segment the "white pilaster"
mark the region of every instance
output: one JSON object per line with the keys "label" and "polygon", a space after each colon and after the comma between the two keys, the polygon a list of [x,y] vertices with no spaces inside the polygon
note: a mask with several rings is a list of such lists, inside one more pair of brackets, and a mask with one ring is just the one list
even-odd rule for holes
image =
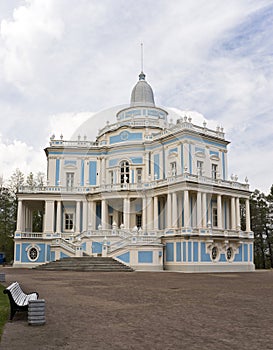
{"label": "white pilaster", "polygon": [[173,194],[169,193],[167,195],[167,218],[166,223],[167,221],[167,227],[170,228],[172,227],[172,195]]}
{"label": "white pilaster", "polygon": [[202,194],[199,190],[197,193],[197,220],[196,225],[197,223],[197,228],[201,228],[202,226]]}
{"label": "white pilaster", "polygon": [[146,231],[147,227],[147,201],[146,197],[143,197],[142,200],[142,227],[143,231]]}
{"label": "white pilaster", "polygon": [[81,203],[83,203],[83,214],[82,225],[83,225],[82,229],[83,231],[87,231],[87,201],[85,200]]}
{"label": "white pilaster", "polygon": [[80,206],[81,202],[79,201],[80,200],[76,201],[76,218],[75,227],[75,231],[76,235],[78,233],[80,233]]}
{"label": "white pilaster", "polygon": [[156,196],[155,195],[153,199],[154,211],[153,209],[154,215],[154,230],[158,230],[159,224],[158,206],[158,197]]}
{"label": "white pilaster", "polygon": [[222,229],[223,228],[222,223],[222,197],[219,193],[217,196],[217,223],[218,229]]}
{"label": "white pilaster", "polygon": [[190,191],[186,190],[184,192],[184,226],[186,227],[190,227],[190,223],[189,206],[189,192]]}
{"label": "white pilaster", "polygon": [[16,231],[18,232],[22,232],[22,219],[23,211],[22,209],[23,205],[22,200],[18,200],[17,217],[17,226]]}
{"label": "white pilaster", "polygon": [[177,195],[175,191],[173,194],[172,192],[172,226],[173,228],[177,228]]}
{"label": "white pilaster", "polygon": [[241,224],[240,209],[240,202],[239,197],[236,197],[236,229],[239,230],[241,229]]}
{"label": "white pilaster", "polygon": [[56,221],[56,231],[57,233],[61,233],[61,201],[57,201],[57,206]]}
{"label": "white pilaster", "polygon": [[207,226],[207,195],[204,191],[202,194],[202,227],[206,228]]}
{"label": "white pilaster", "polygon": [[236,230],[236,212],[235,201],[235,197],[231,197],[231,228],[232,230]]}
{"label": "white pilaster", "polygon": [[250,208],[249,199],[246,199],[245,203],[246,209],[246,232],[250,232],[251,231],[250,216]]}

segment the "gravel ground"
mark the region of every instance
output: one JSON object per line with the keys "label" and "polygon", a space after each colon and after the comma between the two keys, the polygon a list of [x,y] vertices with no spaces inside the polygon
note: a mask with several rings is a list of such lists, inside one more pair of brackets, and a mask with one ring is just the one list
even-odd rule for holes
{"label": "gravel ground", "polygon": [[28,326],[27,313],[17,313],[13,321],[6,324],[0,346],[2,350],[25,349],[45,350],[54,349],[70,350],[93,349],[203,349],[231,350],[242,349],[252,350],[273,349],[273,271],[262,271],[250,273],[186,274],[171,272],[148,272],[116,273],[39,271],[23,269],[0,268],[6,275],[6,285],[17,280],[26,292],[38,291],[41,298],[46,300],[46,324],[42,326]]}

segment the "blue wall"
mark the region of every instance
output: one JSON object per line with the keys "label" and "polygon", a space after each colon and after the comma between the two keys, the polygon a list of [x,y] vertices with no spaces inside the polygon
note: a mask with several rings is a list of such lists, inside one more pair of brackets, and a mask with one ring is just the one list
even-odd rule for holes
{"label": "blue wall", "polygon": [[97,162],[95,161],[90,161],[89,164],[89,184],[92,185],[96,185],[97,171]]}
{"label": "blue wall", "polygon": [[122,254],[116,257],[119,259],[125,262],[126,263],[130,263],[130,252],[125,252],[127,253]]}
{"label": "blue wall", "polygon": [[153,251],[139,251],[138,254],[138,263],[153,263]]}
{"label": "blue wall", "polygon": [[159,154],[155,154],[154,157],[154,177],[155,179],[159,179],[160,177],[160,171],[159,158]]}
{"label": "blue wall", "polygon": [[102,254],[100,253],[102,253],[102,243],[100,242],[92,242],[92,253]]}
{"label": "blue wall", "polygon": [[174,260],[174,243],[166,243],[166,261],[169,262],[173,262]]}
{"label": "blue wall", "polygon": [[60,173],[60,159],[56,159],[56,167],[55,182],[55,186],[58,186],[59,185]]}

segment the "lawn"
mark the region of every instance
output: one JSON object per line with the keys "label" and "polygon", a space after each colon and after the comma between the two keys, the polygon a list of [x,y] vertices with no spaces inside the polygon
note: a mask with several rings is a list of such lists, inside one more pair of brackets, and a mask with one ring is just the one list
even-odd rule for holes
{"label": "lawn", "polygon": [[1,338],[4,326],[8,319],[9,313],[9,303],[8,296],[5,294],[3,294],[3,290],[6,288],[4,286],[0,284],[0,340]]}

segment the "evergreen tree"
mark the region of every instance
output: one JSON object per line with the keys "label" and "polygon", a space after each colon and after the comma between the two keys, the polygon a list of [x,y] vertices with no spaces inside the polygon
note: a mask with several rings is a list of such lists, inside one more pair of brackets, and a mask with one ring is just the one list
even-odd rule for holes
{"label": "evergreen tree", "polygon": [[263,193],[256,189],[252,194],[250,199],[251,217],[251,222],[252,230],[254,233],[254,260],[256,268],[273,268],[273,224],[273,197],[272,193],[267,196]]}
{"label": "evergreen tree", "polygon": [[13,258],[13,236],[16,226],[16,207],[14,201],[14,196],[12,196],[8,188],[7,188],[2,185],[0,188],[0,250],[6,254],[6,260],[10,262]]}

